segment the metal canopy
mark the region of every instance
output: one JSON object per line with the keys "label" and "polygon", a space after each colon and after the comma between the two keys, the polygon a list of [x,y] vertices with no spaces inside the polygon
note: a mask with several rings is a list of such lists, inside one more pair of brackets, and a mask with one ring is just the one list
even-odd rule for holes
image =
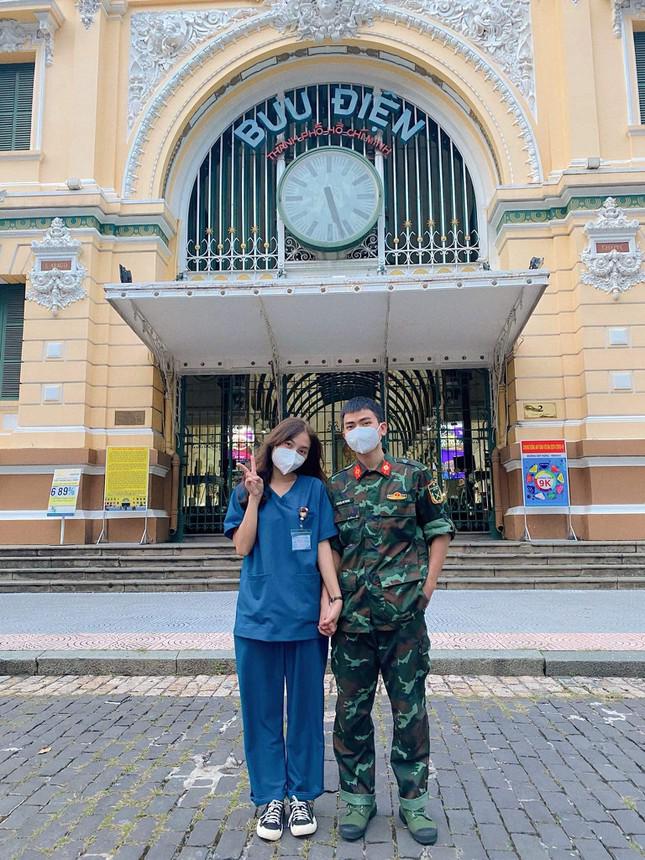
{"label": "metal canopy", "polygon": [[379,369],[412,366],[453,367],[492,365],[495,352],[510,350],[547,286],[547,271],[490,272],[480,271],[425,275],[389,273],[373,277],[280,278],[271,273],[242,273],[206,281],[186,281],[106,285],[106,298],[161,362],[184,374],[212,372],[251,372],[272,366],[277,370]]}

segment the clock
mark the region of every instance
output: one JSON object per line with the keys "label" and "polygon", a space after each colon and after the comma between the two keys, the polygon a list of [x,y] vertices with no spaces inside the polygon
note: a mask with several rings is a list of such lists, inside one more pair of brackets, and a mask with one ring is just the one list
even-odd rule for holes
{"label": "clock", "polygon": [[347,148],[329,146],[311,150],[296,158],[285,170],[278,187],[278,211],[283,222],[291,234],[305,245],[327,251],[339,251],[356,245],[373,227],[381,212],[383,195],[381,179],[372,164],[360,154]]}

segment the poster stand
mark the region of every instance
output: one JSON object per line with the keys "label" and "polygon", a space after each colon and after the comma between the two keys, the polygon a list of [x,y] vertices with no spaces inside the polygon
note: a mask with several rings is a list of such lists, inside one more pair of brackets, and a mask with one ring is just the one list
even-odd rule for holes
{"label": "poster stand", "polygon": [[60,517],[60,528],[59,545],[64,545],[65,539],[65,522],[68,517],[75,515],[79,496],[82,469],[55,469],[52,482],[47,512],[47,517]]}
{"label": "poster stand", "polygon": [[144,514],[144,528],[142,536],[139,542],[140,546],[148,543],[148,515],[149,511],[150,489],[151,489],[150,482],[150,476],[148,476],[148,490],[146,502],[146,506]]}
{"label": "poster stand", "polygon": [[[548,510],[553,513],[567,515],[567,540],[578,540],[573,527],[571,505],[568,460],[565,440],[551,440],[549,441],[521,441],[521,465],[523,492],[523,503],[524,529],[522,539],[531,542],[533,539],[529,531],[527,509],[531,507]],[[551,472],[558,475],[557,481],[551,474],[553,482],[550,486],[546,480],[543,487],[538,483],[538,493],[533,488],[533,493],[529,496],[529,474],[536,470],[535,464],[527,470],[527,460],[542,460],[544,468],[538,471],[533,482],[537,482],[546,471],[546,467],[551,466]],[[561,485],[561,494],[566,500],[566,504],[550,503],[551,495],[556,501],[559,495],[553,492],[553,488],[558,486],[558,481]],[[566,513],[561,508],[566,508]]]}
{"label": "poster stand", "polygon": [[106,456],[102,526],[96,545],[100,544],[104,539],[108,543],[108,522],[110,518],[110,512],[129,512],[144,518],[144,529],[138,544],[148,543],[148,527],[150,480],[150,453],[148,448],[107,447]]}

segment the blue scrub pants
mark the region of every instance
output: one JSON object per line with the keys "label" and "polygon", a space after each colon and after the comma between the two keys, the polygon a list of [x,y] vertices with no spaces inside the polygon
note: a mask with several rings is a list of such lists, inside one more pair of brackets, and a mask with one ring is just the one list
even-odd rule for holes
{"label": "blue scrub pants", "polygon": [[[244,734],[244,746],[251,787],[251,800],[258,806],[295,794],[300,800],[314,800],[324,792],[324,741],[323,728],[324,694],[323,687],[329,640],[323,637],[307,640],[282,642],[264,641],[235,636],[235,646]],[[284,734],[284,696],[285,680],[287,695],[287,716],[286,745]]]}

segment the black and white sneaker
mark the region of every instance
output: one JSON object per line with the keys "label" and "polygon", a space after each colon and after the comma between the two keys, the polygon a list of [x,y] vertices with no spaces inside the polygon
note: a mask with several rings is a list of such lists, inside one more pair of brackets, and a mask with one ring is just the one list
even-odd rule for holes
{"label": "black and white sneaker", "polygon": [[284,808],[284,802],[279,800],[273,800],[264,807],[257,824],[256,831],[258,836],[267,841],[276,841],[281,838],[283,830]]}
{"label": "black and white sneaker", "polygon": [[313,812],[313,802],[299,800],[294,794],[290,799],[290,811],[288,824],[291,834],[295,837],[309,836],[315,833],[317,829],[317,822]]}

